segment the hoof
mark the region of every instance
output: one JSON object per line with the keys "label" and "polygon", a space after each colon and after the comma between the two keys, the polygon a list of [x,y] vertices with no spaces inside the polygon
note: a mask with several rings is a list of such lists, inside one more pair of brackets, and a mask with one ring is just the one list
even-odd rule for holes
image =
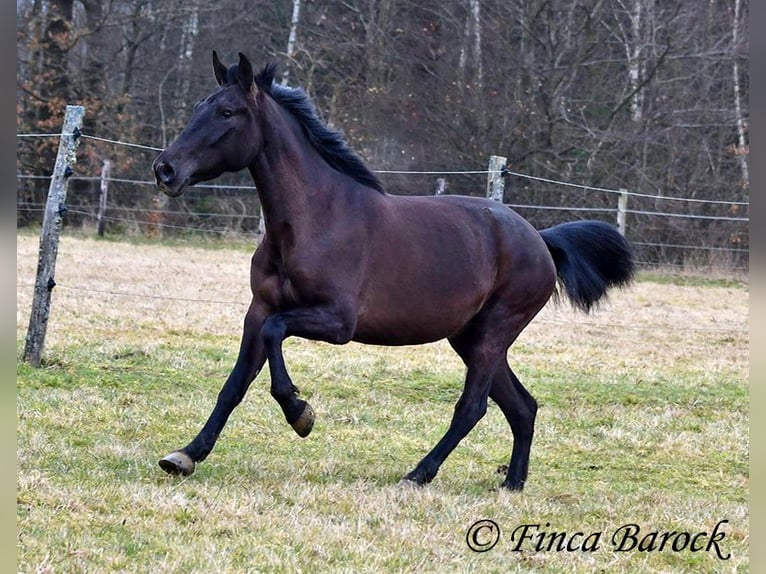
{"label": "hoof", "polygon": [[512,482],[507,480],[502,483],[501,487],[509,491],[514,492],[522,492],[524,487],[524,481],[514,481]]}
{"label": "hoof", "polygon": [[314,412],[311,406],[306,402],[304,402],[304,409],[300,416],[295,421],[291,423],[292,427],[299,436],[303,438],[309,435],[313,427],[315,418]]}
{"label": "hoof", "polygon": [[159,465],[167,474],[188,476],[194,473],[195,467],[195,463],[184,451],[174,451],[159,461]]}
{"label": "hoof", "polygon": [[402,482],[408,482],[416,486],[423,486],[430,483],[434,479],[435,473],[432,475],[428,474],[423,471],[419,471],[416,469],[406,475],[402,480]]}
{"label": "hoof", "polygon": [[413,489],[411,490],[419,489],[425,485],[425,483],[419,483],[413,478],[408,475],[399,480],[397,484],[398,488],[409,489]]}

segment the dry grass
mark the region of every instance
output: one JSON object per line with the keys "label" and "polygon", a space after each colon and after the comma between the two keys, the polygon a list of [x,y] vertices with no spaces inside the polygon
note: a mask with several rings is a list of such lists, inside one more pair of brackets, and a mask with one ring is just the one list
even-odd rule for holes
{"label": "dry grass", "polygon": [[[249,298],[249,252],[242,250],[152,246],[64,237],[60,249],[54,307],[47,339],[48,346],[98,340],[124,342],[133,335],[149,344],[159,344],[170,336],[194,332],[210,335],[238,337]],[[618,364],[627,370],[697,364],[701,371],[720,368],[739,368],[743,378],[747,371],[748,298],[746,285],[716,287],[656,283],[649,274],[648,279],[637,283],[628,290],[611,294],[610,301],[589,317],[563,306],[550,303],[524,332],[516,345],[556,351],[545,360],[555,359],[562,365],[597,364],[620,357]],[[22,338],[26,330],[38,249],[36,237],[19,236],[17,248],[17,275],[20,284],[17,295],[17,338]],[[723,352],[710,353],[710,346],[723,345]],[[119,293],[143,295],[147,297],[128,297]],[[387,356],[392,350],[382,349]]]}
{"label": "dry grass", "polygon": [[[679,285],[648,276],[588,317],[561,306],[548,305],[511,350],[511,361],[541,406],[529,482],[524,495],[494,491],[501,479],[492,469],[508,459],[509,431],[495,407],[447,461],[436,480],[425,489],[403,488],[397,482],[443,434],[458,394],[462,365],[445,343],[397,349],[351,345],[338,348],[297,340],[288,341],[287,360],[296,381],[318,412],[317,428],[307,440],[296,439],[259,381],[234,414],[212,456],[188,480],[164,476],[156,465],[157,457],[187,441],[198,430],[235,358],[242,317],[248,301],[249,253],[242,249],[171,247],[64,237],[60,249],[44,370],[18,366],[18,488],[19,570],[25,572],[142,572],[383,571],[714,572],[748,570],[748,289],[743,284]],[[709,531],[722,519],[728,520],[724,550],[733,556],[725,562],[706,552],[614,552],[607,540],[618,526],[635,521],[644,529]],[[561,531],[604,531],[602,547],[598,552],[512,552],[511,532],[516,525],[532,522]],[[37,238],[18,236],[17,347],[23,344],[37,256]],[[504,532],[498,546],[483,555],[470,552],[465,543],[466,528],[478,518],[493,518]]]}

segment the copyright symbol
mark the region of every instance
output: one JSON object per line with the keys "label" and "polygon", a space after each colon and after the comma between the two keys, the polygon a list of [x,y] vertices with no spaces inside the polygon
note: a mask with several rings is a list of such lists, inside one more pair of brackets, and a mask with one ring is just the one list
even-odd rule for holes
{"label": "copyright symbol", "polygon": [[466,535],[466,542],[469,548],[475,552],[486,552],[492,549],[497,543],[500,537],[500,529],[497,523],[489,519],[481,519],[472,524],[468,529]]}

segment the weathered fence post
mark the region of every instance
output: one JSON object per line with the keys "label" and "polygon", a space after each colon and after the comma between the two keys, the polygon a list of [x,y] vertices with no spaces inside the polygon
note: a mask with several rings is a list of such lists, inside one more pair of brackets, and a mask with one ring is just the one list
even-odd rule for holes
{"label": "weathered fence post", "polygon": [[150,238],[157,238],[162,236],[163,215],[167,201],[167,196],[159,192],[153,195],[151,199],[152,207],[147,213],[146,220],[146,235]]}
{"label": "weathered fence post", "polygon": [[446,189],[446,179],[441,177],[436,179],[435,194],[436,195],[442,195],[445,193]]}
{"label": "weathered fence post", "polygon": [[627,190],[623,189],[620,189],[620,195],[618,199],[617,221],[618,229],[619,233],[624,236],[626,231],[625,226],[627,206],[628,196]]}
{"label": "weathered fence post", "polygon": [[73,173],[73,166],[76,161],[76,149],[78,144],[84,111],[84,107],[67,105],[57,155],[46,203],[41,233],[37,273],[32,306],[23,359],[34,367],[40,367],[44,343],[50,311],[51,292],[55,285],[55,267],[63,215],[67,212],[66,201],[68,179]]}
{"label": "weathered fence post", "polygon": [[507,160],[505,157],[492,155],[489,159],[487,189],[486,196],[498,202],[502,203],[504,198],[504,178]]}
{"label": "weathered fence post", "polygon": [[108,183],[110,176],[111,163],[110,160],[104,160],[102,166],[100,184],[100,189],[99,210],[97,218],[97,232],[98,236],[103,237],[105,230],[105,214],[107,207]]}

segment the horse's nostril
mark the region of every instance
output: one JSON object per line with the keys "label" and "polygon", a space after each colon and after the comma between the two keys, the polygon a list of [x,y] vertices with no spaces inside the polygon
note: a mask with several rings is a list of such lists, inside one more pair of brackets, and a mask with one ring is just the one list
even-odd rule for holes
{"label": "horse's nostril", "polygon": [[165,185],[170,185],[174,180],[176,175],[174,170],[170,164],[163,162],[156,166],[155,171],[157,178],[159,182]]}

